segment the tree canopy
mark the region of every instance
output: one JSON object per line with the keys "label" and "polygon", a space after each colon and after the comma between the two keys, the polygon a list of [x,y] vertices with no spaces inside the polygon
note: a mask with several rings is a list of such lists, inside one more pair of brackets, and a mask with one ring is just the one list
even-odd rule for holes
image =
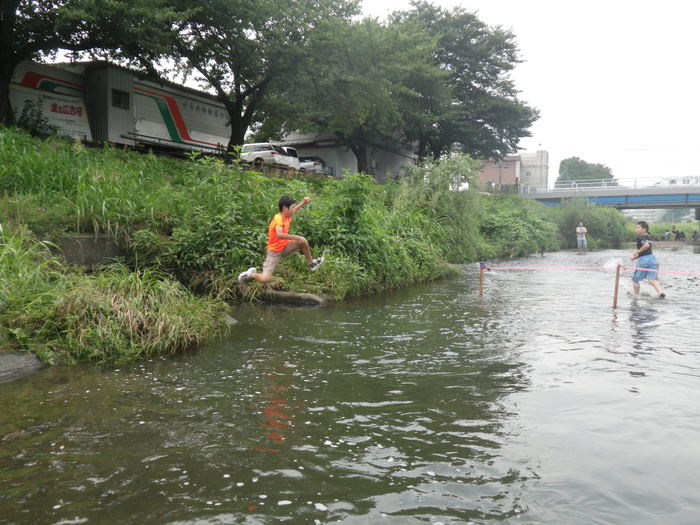
{"label": "tree canopy", "polygon": [[556,182],[567,181],[600,179],[613,181],[614,177],[610,168],[602,164],[589,163],[576,156],[561,160],[559,168],[559,175]]}
{"label": "tree canopy", "polygon": [[500,158],[516,150],[520,138],[530,136],[529,128],[539,116],[537,111],[518,99],[518,93],[509,74],[520,61],[514,35],[500,27],[489,27],[473,13],[458,8],[448,11],[424,1],[413,2],[411,10],[395,13],[392,19],[394,23],[412,22],[436,41],[431,54],[434,64],[446,73],[444,81],[450,96],[446,102],[433,108],[432,121],[415,127],[412,131],[418,142],[419,155],[424,156],[430,154],[437,158],[454,148],[478,158]]}
{"label": "tree canopy", "polygon": [[16,66],[24,60],[36,59],[43,55],[48,55],[58,50],[99,52],[108,50],[110,59],[139,60],[143,63],[160,54],[169,46],[170,29],[184,14],[177,13],[169,1],[161,0],[2,0],[0,7],[0,123],[9,124],[11,120],[9,101],[9,85]]}
{"label": "tree canopy", "polygon": [[302,0],[291,2],[284,0],[180,0],[179,4],[182,9],[193,9],[194,13],[178,31],[170,57],[185,74],[193,73],[205,88],[211,88],[226,107],[230,117],[231,131],[229,146],[242,145],[251,126],[263,122],[261,106],[265,98],[284,84],[296,82],[307,57],[309,43],[317,33],[316,28],[327,20],[347,20],[358,12],[357,2],[353,0]]}
{"label": "tree canopy", "polygon": [[480,158],[501,157],[516,150],[520,137],[529,136],[529,128],[539,115],[519,98],[510,74],[519,61],[514,35],[498,27],[488,27],[473,14],[460,8],[445,10],[422,0],[382,21],[370,18],[360,19],[358,0],[49,0],[3,0],[0,47],[0,118],[7,113],[8,86],[14,67],[21,61],[63,49],[110,58],[175,81],[181,73],[214,94],[227,109],[230,122],[229,148],[241,144],[255,131],[259,136],[280,137],[294,130],[333,135],[356,154],[360,170],[367,171],[365,149],[378,142],[398,145],[418,152],[419,157],[441,157],[458,150]]}
{"label": "tree canopy", "polygon": [[403,144],[409,149],[416,149],[420,158],[431,156],[438,158],[456,150],[481,158],[500,157],[516,150],[520,137],[529,136],[529,128],[537,117],[537,112],[519,100],[509,73],[519,61],[513,35],[499,28],[489,28],[473,14],[459,9],[447,11],[425,2],[416,2],[409,11],[396,13],[385,23],[370,19],[343,24],[327,24],[310,43],[308,56],[300,66],[305,74],[294,84],[284,85],[276,96],[268,98],[264,111],[271,116],[263,127],[262,136],[278,136],[293,130],[334,134],[355,153],[362,169],[365,148],[374,141]]}

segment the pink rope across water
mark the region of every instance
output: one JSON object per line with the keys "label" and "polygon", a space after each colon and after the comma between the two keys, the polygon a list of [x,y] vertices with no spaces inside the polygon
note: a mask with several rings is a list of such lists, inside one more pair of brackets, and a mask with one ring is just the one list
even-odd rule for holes
{"label": "pink rope across water", "polygon": [[[537,267],[519,266],[493,266],[483,265],[484,269],[489,270],[601,270],[601,269],[605,270],[606,268],[602,266],[541,266]],[[646,271],[670,274],[688,276],[700,277],[700,273],[674,271],[670,270],[650,269],[641,268],[633,266],[621,265],[619,266],[624,269],[629,269],[637,271]]]}
{"label": "pink rope across water", "polygon": [[686,272],[674,271],[670,270],[652,269],[648,269],[631,266],[622,265],[619,267],[626,269],[631,269],[637,271],[649,271],[654,272],[671,274],[687,276],[695,276],[700,277],[700,273]]}
{"label": "pink rope across water", "polygon": [[491,266],[486,266],[485,264],[484,268],[490,270],[590,270],[605,269],[601,266],[589,266],[584,267],[568,266],[546,266],[536,267],[514,266],[505,266],[501,267]]}

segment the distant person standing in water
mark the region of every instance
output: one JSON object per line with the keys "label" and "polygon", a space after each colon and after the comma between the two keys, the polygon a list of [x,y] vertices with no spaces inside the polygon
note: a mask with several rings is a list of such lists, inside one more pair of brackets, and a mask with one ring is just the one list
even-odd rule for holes
{"label": "distant person standing in water", "polygon": [[587,230],[583,223],[584,222],[579,222],[577,229],[576,227],[577,241],[578,252],[583,252],[587,251],[587,242],[586,238]]}
{"label": "distant person standing in water", "polygon": [[649,284],[658,292],[660,298],[666,298],[656,278],[657,276],[658,264],[656,259],[652,252],[652,246],[651,237],[648,232],[649,227],[647,222],[643,221],[638,221],[636,225],[635,231],[637,235],[637,249],[632,255],[630,260],[637,261],[637,267],[632,278],[634,285],[634,290],[635,294],[639,294],[640,290],[640,282],[645,278],[649,280]]}

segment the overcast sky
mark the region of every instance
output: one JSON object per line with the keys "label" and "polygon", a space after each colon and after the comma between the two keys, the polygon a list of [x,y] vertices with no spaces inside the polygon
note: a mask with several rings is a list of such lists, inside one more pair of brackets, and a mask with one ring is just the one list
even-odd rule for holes
{"label": "overcast sky", "polygon": [[[513,32],[523,61],[512,74],[522,100],[540,110],[540,118],[532,128],[532,136],[521,141],[524,151],[547,150],[550,156],[550,184],[557,178],[560,159],[577,156],[588,162],[604,164],[611,168],[614,176],[621,180],[679,175],[700,175],[700,167],[695,160],[700,118],[700,5],[690,0],[667,0],[662,2],[619,0],[556,1],[534,0],[433,0],[433,4],[451,8],[457,6],[476,13],[481,20],[491,26],[499,25]],[[382,18],[389,12],[409,8],[409,0],[363,0],[365,14]]]}

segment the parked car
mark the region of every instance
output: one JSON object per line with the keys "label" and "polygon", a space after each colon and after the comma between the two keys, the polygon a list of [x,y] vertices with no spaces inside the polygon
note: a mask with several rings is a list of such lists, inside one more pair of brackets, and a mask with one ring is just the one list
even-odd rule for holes
{"label": "parked car", "polygon": [[241,149],[241,160],[258,167],[260,167],[264,164],[289,168],[293,168],[294,162],[282,147],[268,143],[244,144]]}
{"label": "parked car", "polygon": [[299,163],[300,169],[309,172],[326,175],[331,175],[331,169],[327,165],[324,160],[319,157],[311,156],[304,156],[299,158]]}
{"label": "parked car", "polygon": [[300,170],[300,159],[298,158],[298,154],[296,149],[292,147],[286,146],[281,147],[289,157],[289,164],[292,169],[296,170]]}

